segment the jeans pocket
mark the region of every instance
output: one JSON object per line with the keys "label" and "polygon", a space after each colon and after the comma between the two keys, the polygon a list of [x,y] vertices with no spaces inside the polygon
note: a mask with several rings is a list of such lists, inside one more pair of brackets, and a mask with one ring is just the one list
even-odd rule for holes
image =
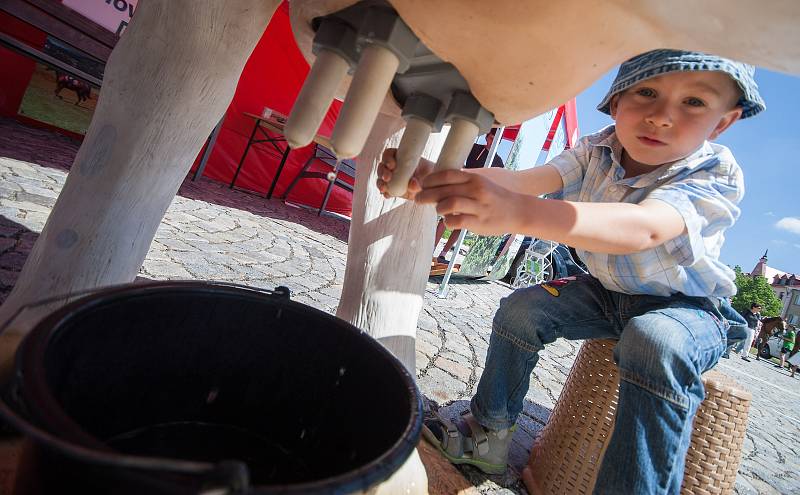
{"label": "jeans pocket", "polygon": [[687,321],[687,325],[695,340],[699,353],[698,357],[700,365],[704,372],[712,368],[717,362],[727,347],[727,331],[725,322],[718,317],[714,312],[702,309],[697,309],[695,316],[691,318],[691,321]]}

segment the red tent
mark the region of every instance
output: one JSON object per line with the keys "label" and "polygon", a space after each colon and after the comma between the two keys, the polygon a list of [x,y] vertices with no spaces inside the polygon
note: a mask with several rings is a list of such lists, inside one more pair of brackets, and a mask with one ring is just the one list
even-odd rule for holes
{"label": "red tent", "polygon": [[[245,66],[232,102],[226,113],[224,122],[217,140],[208,160],[204,175],[225,182],[231,181],[254,125],[254,120],[242,112],[260,114],[265,106],[285,115],[289,113],[309,69],[308,65],[295,43],[289,21],[288,3],[284,1],[277,10],[265,32]],[[255,145],[250,149],[235,185],[265,194],[279,166],[279,158],[267,150],[270,145]],[[292,191],[289,200],[318,207],[321,202],[328,183],[326,179],[303,179]],[[313,151],[313,147],[309,146],[290,153],[274,192],[274,197],[282,197],[286,189]],[[325,210],[349,215],[352,201],[351,193],[335,186]],[[341,103],[336,100],[329,111],[318,132],[330,137]]]}

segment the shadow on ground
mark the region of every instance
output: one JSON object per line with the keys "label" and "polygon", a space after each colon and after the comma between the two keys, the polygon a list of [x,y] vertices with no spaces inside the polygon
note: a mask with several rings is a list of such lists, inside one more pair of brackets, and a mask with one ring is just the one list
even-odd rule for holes
{"label": "shadow on ground", "polygon": [[[23,266],[28,257],[39,234],[30,230],[26,227],[0,215],[0,305],[4,302],[12,290],[18,279]],[[151,280],[145,277],[137,276],[134,282],[146,282]]]}
{"label": "shadow on ground", "polygon": [[349,222],[338,218],[317,215],[312,211],[284,204],[282,200],[274,199],[267,200],[262,196],[254,193],[236,189],[230,189],[228,185],[208,178],[200,178],[196,182],[186,177],[177,194],[188,199],[197,200],[249,212],[260,217],[266,217],[279,221],[299,224],[317,232],[330,235],[344,242],[348,240]]}
{"label": "shadow on ground", "polygon": [[0,305],[6,299],[19,277],[20,272],[39,234],[5,217],[0,216]]}
{"label": "shadow on ground", "polygon": [[[267,200],[257,194],[235,189],[231,191],[226,184],[206,178],[190,181],[191,173],[179,189],[178,195],[191,199],[239,209],[263,217],[300,224],[314,231],[330,235],[346,243],[350,223],[341,219],[325,216],[321,217],[310,211],[286,205],[280,199]],[[31,127],[9,118],[0,118],[0,156],[36,164],[46,167],[69,171],[81,144],[79,141],[48,130]]]}

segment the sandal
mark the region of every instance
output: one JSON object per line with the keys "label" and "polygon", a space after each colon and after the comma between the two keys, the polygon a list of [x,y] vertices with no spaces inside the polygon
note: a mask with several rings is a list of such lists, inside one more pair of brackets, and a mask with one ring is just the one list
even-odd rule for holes
{"label": "sandal", "polygon": [[425,421],[422,431],[423,436],[429,443],[435,447],[453,464],[468,464],[476,467],[486,474],[504,474],[507,468],[508,452],[516,425],[512,428],[496,431],[483,428],[470,412],[466,411],[462,415],[463,422],[461,426],[469,429],[471,436],[464,435],[457,426],[437,412],[432,413],[436,416]]}

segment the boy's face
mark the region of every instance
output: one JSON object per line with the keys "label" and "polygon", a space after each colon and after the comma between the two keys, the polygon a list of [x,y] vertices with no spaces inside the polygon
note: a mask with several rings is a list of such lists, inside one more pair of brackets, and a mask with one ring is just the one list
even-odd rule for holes
{"label": "boy's face", "polygon": [[612,99],[610,107],[612,117],[616,123],[616,134],[629,158],[642,165],[657,166],[684,158],[698,149],[706,139],[715,139],[741,116],[742,108],[735,106],[740,94],[734,81],[724,72],[699,71],[670,73],[645,80],[618,94]]}

